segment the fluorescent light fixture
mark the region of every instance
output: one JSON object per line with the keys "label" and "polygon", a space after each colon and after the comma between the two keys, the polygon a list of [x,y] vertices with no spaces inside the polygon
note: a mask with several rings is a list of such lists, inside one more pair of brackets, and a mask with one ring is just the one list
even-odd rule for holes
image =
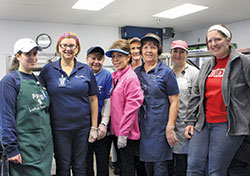
{"label": "fluorescent light fixture", "polygon": [[185,3],[185,4],[178,6],[162,12],[158,13],[152,16],[157,17],[173,19],[176,18],[190,14],[203,10],[207,9],[209,7],[204,6],[191,4],[189,3]]}
{"label": "fluorescent light fixture", "polygon": [[95,11],[99,11],[106,6],[113,2],[115,0],[80,0],[76,2],[72,8],[75,9],[86,10]]}

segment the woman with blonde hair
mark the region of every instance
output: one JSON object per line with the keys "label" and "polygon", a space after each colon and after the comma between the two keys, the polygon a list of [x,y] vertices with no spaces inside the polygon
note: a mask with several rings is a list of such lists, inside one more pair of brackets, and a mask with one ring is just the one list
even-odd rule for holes
{"label": "woman with blonde hair", "polygon": [[134,71],[135,69],[135,68],[141,65],[142,65],[143,60],[140,52],[141,43],[140,42],[140,38],[136,37],[134,37],[129,40],[130,47],[130,51],[131,57],[130,61],[129,61],[131,66]]}

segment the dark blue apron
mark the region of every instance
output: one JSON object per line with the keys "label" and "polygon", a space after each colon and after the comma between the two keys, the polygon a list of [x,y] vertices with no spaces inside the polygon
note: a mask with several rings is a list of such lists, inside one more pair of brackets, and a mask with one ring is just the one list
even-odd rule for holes
{"label": "dark blue apron", "polygon": [[148,162],[153,162],[164,161],[172,158],[172,151],[167,141],[165,133],[167,122],[168,122],[169,106],[170,105],[168,97],[164,91],[160,90],[157,83],[157,79],[164,80],[160,79],[161,75],[157,75],[159,68],[160,63],[155,67],[155,71],[148,73],[141,71],[137,74],[141,83],[142,88],[144,92],[144,102],[142,107],[140,110],[140,127],[141,131],[140,148],[140,160]]}

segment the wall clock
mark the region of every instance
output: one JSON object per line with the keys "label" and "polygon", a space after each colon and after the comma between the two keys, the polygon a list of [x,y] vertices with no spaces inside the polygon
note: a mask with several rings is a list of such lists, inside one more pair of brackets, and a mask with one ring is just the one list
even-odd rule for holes
{"label": "wall clock", "polygon": [[45,49],[47,48],[51,45],[52,41],[51,38],[48,34],[44,33],[40,34],[37,36],[36,41],[37,45],[41,46],[44,50]]}

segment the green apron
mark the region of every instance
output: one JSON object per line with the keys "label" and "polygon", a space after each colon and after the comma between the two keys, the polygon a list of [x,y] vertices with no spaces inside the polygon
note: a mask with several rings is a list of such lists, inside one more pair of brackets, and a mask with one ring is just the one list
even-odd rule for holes
{"label": "green apron", "polygon": [[52,133],[50,123],[50,117],[48,111],[49,103],[49,98],[47,93],[39,83],[38,81],[34,80],[24,80],[21,75],[20,71],[17,71],[21,81],[19,93],[17,97],[16,108],[16,119],[17,137],[19,150],[22,158],[22,164],[18,164],[10,163],[10,172],[11,176],[50,176],[52,159],[53,153],[53,148]]}

